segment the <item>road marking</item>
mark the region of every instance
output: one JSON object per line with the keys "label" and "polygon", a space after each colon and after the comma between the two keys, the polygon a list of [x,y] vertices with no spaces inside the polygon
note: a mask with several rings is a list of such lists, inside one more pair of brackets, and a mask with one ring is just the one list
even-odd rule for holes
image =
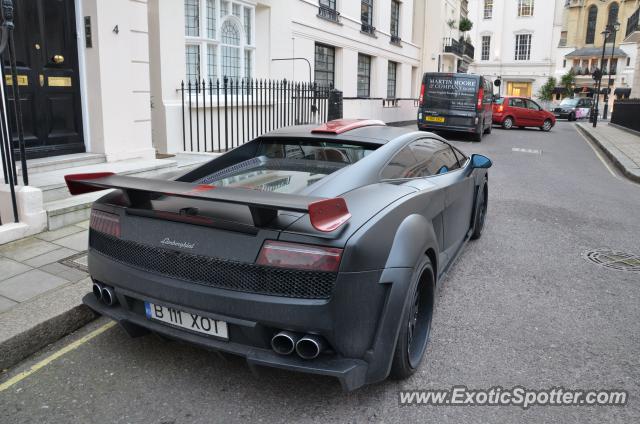
{"label": "road marking", "polygon": [[515,152],[529,153],[533,154],[537,154],[541,155],[542,154],[542,150],[532,149],[516,148],[512,148],[512,151]]}
{"label": "road marking", "polygon": [[18,374],[1,384],[0,385],[0,393],[8,389],[14,385],[67,353],[76,349],[82,345],[116,325],[116,322],[111,321],[77,340],[62,348],[34,365],[30,368]]}

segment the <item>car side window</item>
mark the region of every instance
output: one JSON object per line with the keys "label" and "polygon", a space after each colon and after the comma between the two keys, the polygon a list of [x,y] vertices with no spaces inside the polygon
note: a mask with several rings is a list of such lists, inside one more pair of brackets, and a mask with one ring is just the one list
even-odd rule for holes
{"label": "car side window", "polygon": [[418,163],[416,167],[416,176],[423,177],[445,173],[459,168],[458,160],[450,146],[438,140],[432,139],[421,139],[410,144]]}
{"label": "car side window", "polygon": [[526,100],[527,108],[536,111],[540,111],[541,109],[539,105],[533,101],[531,100]]}
{"label": "car side window", "polygon": [[412,151],[410,146],[406,146],[395,155],[391,160],[383,169],[381,173],[381,179],[388,179],[409,178],[413,168],[417,165],[417,161]]}
{"label": "car side window", "polygon": [[526,107],[524,102],[523,99],[517,98],[513,98],[511,99],[510,100],[510,106],[515,107],[524,108]]}

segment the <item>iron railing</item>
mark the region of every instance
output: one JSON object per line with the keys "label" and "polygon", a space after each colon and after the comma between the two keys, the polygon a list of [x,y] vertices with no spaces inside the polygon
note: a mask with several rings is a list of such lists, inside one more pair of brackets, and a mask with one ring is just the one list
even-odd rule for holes
{"label": "iron railing", "polygon": [[363,22],[361,24],[361,32],[371,35],[375,35],[376,27],[373,26],[373,25]]}
{"label": "iron railing", "polygon": [[445,37],[443,40],[443,49],[445,53],[452,53],[461,56],[462,54],[462,47],[459,41],[453,38],[449,37]]}
{"label": "iron railing", "polygon": [[194,82],[181,82],[183,150],[195,152],[221,152],[237,147],[265,133],[284,126],[322,123],[327,121],[329,92],[331,88],[308,82],[290,82],[286,80],[246,79],[238,80],[225,78],[213,80]]}
{"label": "iron railing", "polygon": [[318,11],[318,16],[325,19],[335,22],[339,22],[340,12],[332,8],[326,6],[320,5]]}
{"label": "iron railing", "polygon": [[629,36],[632,33],[636,31],[640,31],[640,27],[639,23],[640,19],[640,8],[639,8],[628,18],[627,22],[627,26],[626,29],[625,38]]}
{"label": "iron railing", "polygon": [[[16,168],[17,154],[20,156],[23,185],[28,185],[28,174],[26,164],[24,138],[22,122],[21,102],[9,101],[8,88],[6,84],[4,63],[8,63],[10,68],[11,94],[13,99],[21,99],[17,75],[15,49],[13,34],[14,27],[13,0],[2,0],[0,32],[0,152],[4,182],[9,185],[14,223],[19,221],[15,187],[18,183],[18,176]],[[14,121],[18,136],[16,149],[9,124],[9,118]],[[4,223],[0,221],[0,225]]]}
{"label": "iron railing", "polygon": [[629,100],[615,100],[613,110],[611,116],[611,122],[618,125],[640,132],[640,120],[638,120],[638,116],[640,116],[640,99],[633,99]]}

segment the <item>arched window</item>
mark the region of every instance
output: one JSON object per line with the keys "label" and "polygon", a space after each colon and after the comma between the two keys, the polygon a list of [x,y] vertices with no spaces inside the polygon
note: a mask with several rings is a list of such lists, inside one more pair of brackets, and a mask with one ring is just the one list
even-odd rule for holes
{"label": "arched window", "polygon": [[595,39],[596,25],[598,10],[597,6],[593,5],[589,8],[588,13],[587,27],[585,43],[588,44],[593,44]]}
{"label": "arched window", "polygon": [[241,39],[240,30],[234,22],[229,19],[224,22],[221,28],[222,75],[227,77],[236,81],[240,78],[240,45]]}
{"label": "arched window", "polygon": [[[608,26],[613,26],[617,21],[618,17],[619,7],[618,3],[614,2],[609,6],[609,9],[607,23]],[[609,42],[613,41],[613,33],[607,38],[607,42]]]}

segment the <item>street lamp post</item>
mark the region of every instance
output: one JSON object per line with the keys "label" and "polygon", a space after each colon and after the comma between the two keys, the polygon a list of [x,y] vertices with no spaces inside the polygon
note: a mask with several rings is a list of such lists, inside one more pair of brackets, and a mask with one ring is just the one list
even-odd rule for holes
{"label": "street lamp post", "polygon": [[605,92],[604,103],[603,119],[607,120],[608,110],[609,93],[611,84],[612,66],[614,57],[616,36],[617,32],[620,28],[620,24],[618,21],[611,25],[613,32],[613,37],[612,43],[613,43],[611,51],[611,55],[608,66],[608,73],[607,88]]}
{"label": "street lamp post", "polygon": [[602,70],[601,70],[605,55],[606,41],[611,33],[609,24],[602,33],[604,38],[601,61],[600,64],[600,69],[596,69],[594,72],[594,76],[597,82],[597,86],[595,103],[595,107],[593,119],[593,127],[596,128],[597,124],[599,109],[599,94],[601,89],[602,75]]}

